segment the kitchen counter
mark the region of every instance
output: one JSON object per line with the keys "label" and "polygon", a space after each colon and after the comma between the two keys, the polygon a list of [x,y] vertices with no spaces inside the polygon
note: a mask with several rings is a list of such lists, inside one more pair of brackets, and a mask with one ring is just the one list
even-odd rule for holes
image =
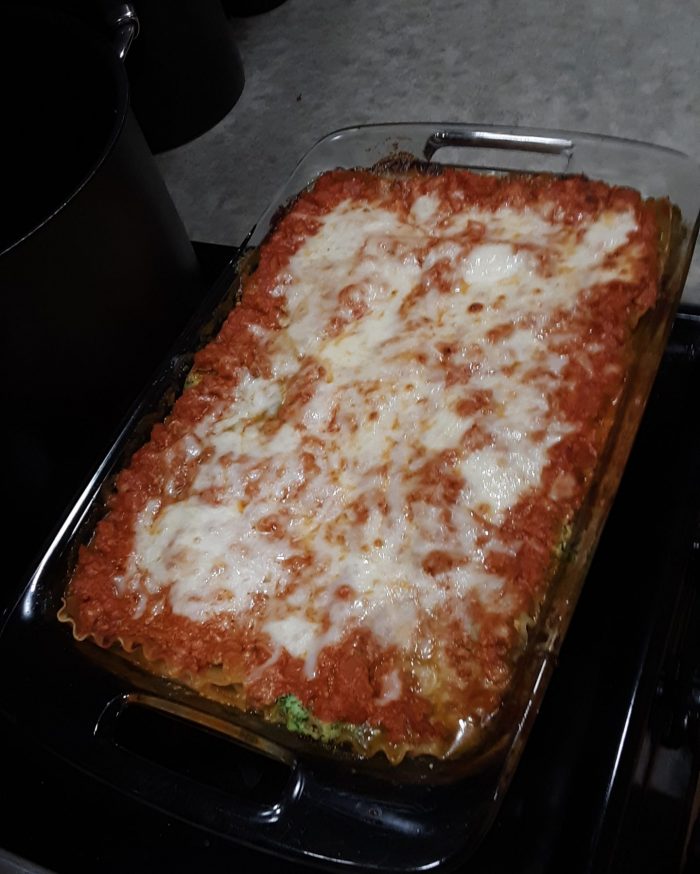
{"label": "kitchen counter", "polygon": [[[696,0],[678,0],[673,5],[650,0],[562,0],[535,0],[531,4],[507,0],[437,0],[431,4],[412,0],[330,0],[288,0],[279,7],[256,17],[232,18],[230,24],[245,65],[246,85],[239,101],[221,122],[195,141],[158,157],[158,163],[192,239],[231,244],[240,242],[304,152],[323,134],[346,125],[389,121],[456,121],[569,129],[628,137],[675,148],[700,160],[700,52],[700,19]],[[700,257],[696,255],[683,301],[700,304]]]}

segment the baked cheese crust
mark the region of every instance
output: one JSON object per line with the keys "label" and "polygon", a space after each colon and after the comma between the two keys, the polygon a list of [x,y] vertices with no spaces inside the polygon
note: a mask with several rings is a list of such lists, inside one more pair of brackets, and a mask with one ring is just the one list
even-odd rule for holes
{"label": "baked cheese crust", "polygon": [[197,354],[189,384],[168,418],[118,477],[110,508],[80,559],[67,593],[65,612],[78,637],[140,650],[146,661],[198,688],[230,687],[239,706],[288,721],[290,700],[315,724],[366,753],[450,755],[468,745],[498,712],[571,524],[592,480],[623,388],[634,324],[656,299],[656,222],[637,193],[580,178],[494,177],[447,169],[437,174],[335,170],[297,198],[261,247],[260,260],[217,338]]}

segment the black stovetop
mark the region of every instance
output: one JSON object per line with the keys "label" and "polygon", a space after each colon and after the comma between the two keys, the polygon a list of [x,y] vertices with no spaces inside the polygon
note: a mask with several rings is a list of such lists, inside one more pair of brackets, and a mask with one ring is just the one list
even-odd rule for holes
{"label": "black stovetop", "polygon": [[[655,872],[700,870],[700,831],[693,803],[700,771],[700,430],[697,409],[700,385],[700,311],[681,308],[630,461],[533,732],[498,817],[477,853],[458,869],[472,873]],[[111,790],[40,748],[32,739],[31,726],[15,725],[1,720],[4,810],[0,820],[0,847],[61,874],[125,872],[136,874],[188,871],[227,872],[301,871],[306,869],[247,849]],[[200,252],[214,272],[228,253],[205,247]],[[32,870],[14,867],[0,858],[0,871]]]}

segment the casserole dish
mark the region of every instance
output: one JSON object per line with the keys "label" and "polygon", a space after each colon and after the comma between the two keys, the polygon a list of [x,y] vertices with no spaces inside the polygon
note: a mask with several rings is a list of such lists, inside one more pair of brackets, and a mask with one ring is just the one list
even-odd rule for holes
{"label": "casserole dish", "polygon": [[[481,144],[553,157],[558,171],[577,172],[637,188],[646,197],[669,198],[678,209],[668,217],[661,242],[666,264],[659,301],[650,318],[643,317],[635,334],[636,358],[606,454],[606,463],[576,521],[565,568],[552,585],[525,654],[518,664],[514,691],[505,708],[501,730],[478,756],[449,761],[410,759],[394,770],[376,758],[363,763],[341,751],[327,752],[244,715],[236,715],[181,688],[145,674],[108,653],[76,649],[54,619],[78,543],[89,538],[112,472],[124,462],[177,392],[190,368],[190,351],[210,338],[235,292],[224,279],[145,399],[141,403],[107,458],[62,527],[5,628],[0,645],[22,652],[26,673],[20,683],[9,681],[5,708],[25,713],[27,681],[40,682],[43,652],[64,659],[62,674],[82,677],[78,686],[47,689],[52,709],[68,715],[54,724],[53,746],[94,773],[133,791],[144,792],[151,803],[168,806],[184,817],[202,821],[202,806],[194,813],[187,790],[170,798],[168,788],[155,781],[153,768],[145,764],[132,785],[124,785],[119,749],[109,742],[123,713],[140,706],[167,712],[223,732],[287,765],[292,770],[277,804],[223,814],[226,799],[210,791],[204,825],[261,847],[288,854],[392,870],[412,870],[452,857],[472,846],[493,816],[513,770],[539,704],[629,450],[661,354],[687,270],[695,234],[697,167],[675,152],[601,138],[456,126],[399,125],[341,131],[324,138],[309,154],[253,233],[250,244],[261,242],[277,208],[323,170],[338,166],[371,166],[394,149],[434,160],[443,149],[466,149]],[[403,836],[390,859],[381,840],[359,840],[348,859],[343,850],[349,828],[368,834]],[[316,805],[323,805],[329,816],[322,828],[301,825]],[[406,785],[411,783],[411,804],[404,803]],[[438,829],[442,838],[438,849],[434,839]]]}

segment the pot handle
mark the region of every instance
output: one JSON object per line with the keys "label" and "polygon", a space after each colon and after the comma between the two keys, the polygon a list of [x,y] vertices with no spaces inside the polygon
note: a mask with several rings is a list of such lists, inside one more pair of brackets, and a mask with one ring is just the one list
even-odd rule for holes
{"label": "pot handle", "polygon": [[107,3],[103,1],[103,5],[107,6],[107,22],[113,33],[113,41],[116,52],[120,60],[124,61],[134,39],[138,36],[140,26],[136,11],[131,3]]}

